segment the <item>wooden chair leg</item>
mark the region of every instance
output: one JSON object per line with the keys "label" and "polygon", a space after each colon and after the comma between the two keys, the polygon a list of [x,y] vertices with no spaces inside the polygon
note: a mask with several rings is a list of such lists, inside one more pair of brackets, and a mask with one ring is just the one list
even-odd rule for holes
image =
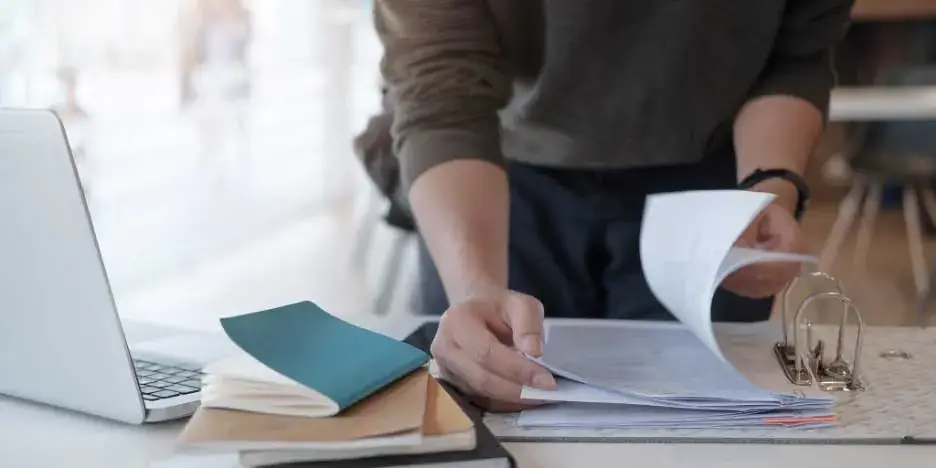
{"label": "wooden chair leg", "polygon": [[824,245],[820,255],[819,270],[829,272],[834,263],[840,249],[856,217],[857,217],[865,189],[865,182],[856,179],[853,184],[850,193],[841,201],[837,218]]}
{"label": "wooden chair leg", "polygon": [[875,223],[881,204],[883,189],[882,183],[878,181],[870,182],[867,195],[865,199],[857,234],[855,251],[854,256],[855,265],[862,271],[866,270],[868,253],[872,239]]}
{"label": "wooden chair leg", "polygon": [[936,294],[936,257],[934,257],[931,264],[930,271],[930,281],[927,288],[917,301],[917,319],[920,326],[925,326],[927,322],[927,310],[930,303]]}
{"label": "wooden chair leg", "polygon": [[[917,316],[921,326],[925,325],[929,303],[933,300],[936,295],[936,256],[931,261],[929,282],[926,289],[917,300]],[[921,188],[923,206],[930,220],[936,221],[936,194],[930,185],[924,184]]]}
{"label": "wooden chair leg", "polygon": [[921,188],[921,192],[924,210],[926,211],[927,215],[931,222],[936,223],[936,192],[930,185],[923,185]]}
{"label": "wooden chair leg", "polygon": [[907,185],[904,190],[903,202],[905,222],[907,227],[908,245],[916,292],[919,299],[923,296],[928,288],[929,282],[927,267],[924,255],[921,224],[919,199],[917,193],[917,187],[913,185]]}

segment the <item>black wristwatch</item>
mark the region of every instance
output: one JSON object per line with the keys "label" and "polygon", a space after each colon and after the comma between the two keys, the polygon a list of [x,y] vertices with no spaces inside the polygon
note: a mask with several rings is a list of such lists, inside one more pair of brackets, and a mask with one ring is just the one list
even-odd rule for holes
{"label": "black wristwatch", "polygon": [[769,169],[765,170],[757,169],[739,183],[739,188],[747,190],[764,181],[775,178],[783,179],[794,185],[798,193],[798,199],[794,215],[797,220],[801,219],[809,202],[810,192],[808,185],[802,176],[792,171],[784,169]]}

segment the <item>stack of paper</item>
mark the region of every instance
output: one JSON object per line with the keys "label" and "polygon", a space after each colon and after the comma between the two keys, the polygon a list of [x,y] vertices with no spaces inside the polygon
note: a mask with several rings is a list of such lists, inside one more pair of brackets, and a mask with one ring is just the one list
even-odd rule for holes
{"label": "stack of paper", "polygon": [[729,325],[718,328],[720,341],[731,346],[725,348],[725,355],[739,358],[728,363],[712,353],[690,331],[680,325],[624,322],[601,324],[583,322],[548,326],[545,353],[540,361],[560,377],[557,390],[546,391],[528,388],[523,391],[527,399],[563,403],[524,411],[520,419],[520,425],[542,426],[629,427],[697,427],[763,425],[810,426],[825,425],[834,421],[833,398],[815,388],[794,386],[787,381],[772,353],[773,335],[764,325]]}
{"label": "stack of paper", "polygon": [[244,352],[208,366],[205,370],[202,405],[189,422],[178,440],[183,451],[239,452],[245,465],[257,466],[290,462],[332,461],[397,455],[472,451],[476,446],[476,433],[473,422],[425,368],[429,356],[415,347],[352,325],[336,318],[310,302],[303,302],[265,311],[223,319],[222,324],[227,336]]}
{"label": "stack of paper", "polygon": [[771,200],[770,195],[743,191],[706,191],[659,195],[648,198],[641,238],[641,261],[651,291],[681,323],[600,322],[586,321],[548,325],[543,356],[537,360],[560,378],[557,390],[524,389],[523,398],[558,403],[524,411],[518,424],[531,426],[638,427],[694,428],[768,425],[814,427],[835,423],[834,398],[814,387],[795,386],[787,380],[772,351],[778,339],[778,324],[711,324],[711,301],[718,286],[728,275],[746,265],[761,262],[813,262],[809,256],[772,253],[734,247],[735,241]]}

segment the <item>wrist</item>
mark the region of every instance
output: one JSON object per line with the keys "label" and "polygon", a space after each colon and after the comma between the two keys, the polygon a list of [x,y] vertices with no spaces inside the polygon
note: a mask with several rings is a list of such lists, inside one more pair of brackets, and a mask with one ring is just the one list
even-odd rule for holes
{"label": "wrist", "polygon": [[749,190],[770,193],[775,196],[774,204],[782,207],[792,214],[795,218],[800,219],[803,215],[810,198],[810,191],[808,185],[798,171],[781,168],[773,168],[769,169],[757,169],[739,182],[739,188]]}
{"label": "wrist", "polygon": [[799,197],[799,193],[795,185],[788,181],[781,179],[768,179],[750,187],[749,190],[758,192],[769,193],[775,196],[773,203],[783,208],[793,215],[796,215]]}
{"label": "wrist", "polygon": [[506,281],[499,281],[492,277],[482,277],[466,281],[461,284],[456,285],[449,294],[449,302],[454,304],[481,298],[492,297],[500,295],[507,289]]}

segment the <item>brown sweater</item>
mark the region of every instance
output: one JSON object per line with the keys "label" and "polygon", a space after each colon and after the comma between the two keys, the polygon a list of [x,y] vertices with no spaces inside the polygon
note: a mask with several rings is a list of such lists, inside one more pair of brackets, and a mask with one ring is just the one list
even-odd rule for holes
{"label": "brown sweater", "polygon": [[375,23],[385,51],[382,69],[394,108],[393,134],[395,152],[400,159],[404,187],[435,165],[466,157],[502,163],[505,158],[545,166],[579,168],[622,168],[697,162],[718,138],[729,136],[734,117],[744,102],[762,95],[785,94],[808,100],[825,114],[834,77],[830,51],[845,33],[853,0],[375,0]]}

